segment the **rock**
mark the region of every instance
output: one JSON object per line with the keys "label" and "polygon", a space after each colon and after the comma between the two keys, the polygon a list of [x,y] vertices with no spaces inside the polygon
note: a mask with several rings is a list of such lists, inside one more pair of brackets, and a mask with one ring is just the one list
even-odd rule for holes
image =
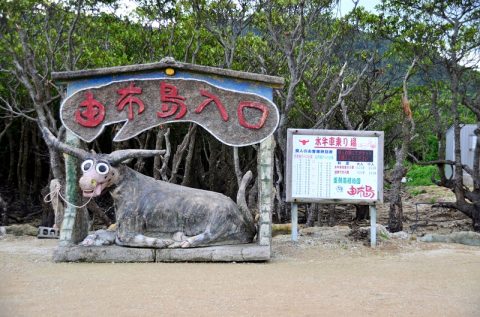
{"label": "rock", "polygon": [[381,224],[377,224],[376,226],[377,234],[377,239],[386,240],[390,240],[388,239],[392,238],[392,234],[382,225]]}
{"label": "rock", "polygon": [[37,236],[38,232],[37,228],[31,225],[27,224],[21,224],[19,225],[11,225],[6,227],[6,231],[8,234],[12,234],[16,236],[26,236],[24,235],[31,236]]}
{"label": "rock", "polygon": [[[392,239],[392,234],[382,225],[380,224],[376,224],[376,230],[377,240],[389,240],[391,237]],[[357,229],[361,234],[362,235],[367,235],[368,239],[370,239],[370,232],[371,228],[369,227],[361,227]]]}
{"label": "rock", "polygon": [[476,246],[480,246],[480,233],[469,231],[462,231],[460,232],[456,232],[449,234],[427,234],[419,239],[420,241],[425,242],[434,242],[453,243],[457,243],[467,245]]}
{"label": "rock", "polygon": [[395,239],[408,240],[410,239],[410,235],[407,233],[403,231],[399,231],[391,234],[391,237]]}

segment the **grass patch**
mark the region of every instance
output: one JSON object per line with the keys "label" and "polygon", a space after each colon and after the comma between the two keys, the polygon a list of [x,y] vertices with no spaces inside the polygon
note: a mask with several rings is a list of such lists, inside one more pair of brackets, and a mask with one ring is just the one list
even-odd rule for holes
{"label": "grass patch", "polygon": [[[435,179],[439,179],[438,171],[437,167],[432,165],[424,166],[412,165],[406,175],[407,181],[406,186],[426,186],[435,185],[432,181],[432,175]],[[411,194],[416,196],[413,193]]]}

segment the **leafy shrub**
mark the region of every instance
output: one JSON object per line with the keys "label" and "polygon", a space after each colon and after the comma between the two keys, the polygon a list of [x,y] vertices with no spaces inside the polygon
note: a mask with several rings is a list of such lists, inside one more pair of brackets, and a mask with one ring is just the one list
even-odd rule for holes
{"label": "leafy shrub", "polygon": [[406,175],[407,181],[406,185],[411,186],[425,186],[434,185],[432,182],[432,176],[434,176],[437,180],[438,176],[438,170],[436,166],[430,165],[426,166],[412,165]]}

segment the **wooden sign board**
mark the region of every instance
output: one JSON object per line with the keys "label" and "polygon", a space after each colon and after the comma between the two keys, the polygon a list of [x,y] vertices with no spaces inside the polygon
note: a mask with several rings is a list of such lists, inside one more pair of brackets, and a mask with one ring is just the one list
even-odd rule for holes
{"label": "wooden sign board", "polygon": [[133,137],[146,130],[166,123],[187,121],[199,124],[219,140],[227,145],[242,146],[258,143],[270,136],[275,130],[279,121],[278,109],[271,100],[260,95],[243,90],[241,86],[219,87],[206,78],[202,80],[162,74],[159,78],[133,78],[117,81],[113,80],[104,85],[90,85],[73,93],[62,103],[60,112],[63,125],[84,141],[90,142],[100,135],[107,125],[124,122],[123,126],[115,136],[113,141],[123,141]]}
{"label": "wooden sign board", "polygon": [[370,204],[383,201],[383,132],[375,131],[358,131],[289,129],[287,135],[287,202],[345,203]]}

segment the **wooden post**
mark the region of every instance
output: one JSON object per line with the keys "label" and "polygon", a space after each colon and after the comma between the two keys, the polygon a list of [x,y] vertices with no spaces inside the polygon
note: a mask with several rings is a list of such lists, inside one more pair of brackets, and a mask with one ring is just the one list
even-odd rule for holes
{"label": "wooden post", "polygon": [[[60,236],[60,245],[64,246],[77,243],[83,240],[88,235],[88,214],[85,207],[78,210],[72,205],[71,204],[78,205],[82,204],[79,196],[78,183],[78,161],[75,157],[65,154],[66,183],[65,188],[65,198],[70,203],[66,205]],[[77,148],[80,146],[80,140],[67,130],[66,135],[66,143]]]}
{"label": "wooden post", "polygon": [[275,142],[273,136],[270,136],[260,143],[260,148],[258,158],[259,194],[259,207],[260,217],[259,222],[258,245],[271,246],[272,229],[272,214],[274,193],[273,190],[273,154],[275,146]]}

